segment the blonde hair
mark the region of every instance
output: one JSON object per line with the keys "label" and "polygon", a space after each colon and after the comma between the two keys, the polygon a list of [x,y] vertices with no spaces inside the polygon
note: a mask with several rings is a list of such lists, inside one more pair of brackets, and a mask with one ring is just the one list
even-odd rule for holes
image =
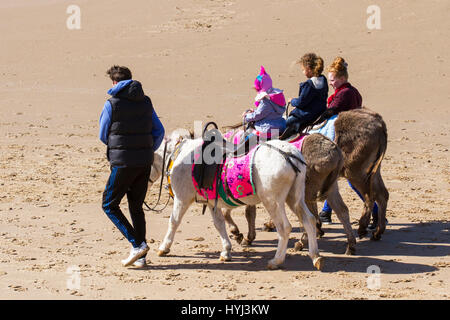
{"label": "blonde hair", "polygon": [[348,73],[347,69],[348,65],[342,57],[336,57],[330,66],[327,68],[328,72],[334,73],[336,77],[340,78],[341,77],[346,77],[344,78],[348,79]]}
{"label": "blonde hair", "polygon": [[304,55],[303,55],[298,62],[300,64],[304,67],[310,69],[313,74],[313,76],[319,76],[322,74],[324,67],[324,62],[322,58],[314,53],[308,53]]}

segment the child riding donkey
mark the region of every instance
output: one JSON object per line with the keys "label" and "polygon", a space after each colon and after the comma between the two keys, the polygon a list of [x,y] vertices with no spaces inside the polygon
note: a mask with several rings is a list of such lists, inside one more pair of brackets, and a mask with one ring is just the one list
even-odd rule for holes
{"label": "child riding donkey", "polygon": [[257,92],[254,103],[257,109],[251,109],[246,111],[242,114],[244,123],[253,123],[255,131],[252,132],[260,138],[267,139],[278,138],[279,134],[285,130],[286,126],[286,120],[282,117],[285,111],[286,101],[282,90],[272,87],[272,79],[263,66],[261,66],[260,72],[254,82],[254,88]]}
{"label": "child riding donkey", "polygon": [[300,83],[299,93],[299,97],[290,100],[291,105],[295,108],[290,114],[287,120],[287,128],[280,138],[285,139],[297,133],[301,133],[307,126],[311,124],[325,111],[327,106],[328,86],[327,79],[322,73],[324,65],[324,62],[322,58],[313,53],[306,53],[298,62],[301,66],[303,74],[309,79],[307,81]]}

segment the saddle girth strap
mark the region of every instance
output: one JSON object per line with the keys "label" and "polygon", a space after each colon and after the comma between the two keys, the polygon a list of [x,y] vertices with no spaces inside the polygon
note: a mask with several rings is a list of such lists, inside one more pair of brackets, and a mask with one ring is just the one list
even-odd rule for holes
{"label": "saddle girth strap", "polygon": [[223,164],[219,165],[218,165],[216,169],[216,194],[214,206],[214,214],[216,214],[218,206],[219,191],[219,187],[222,182],[221,176],[220,172],[221,173],[223,166]]}

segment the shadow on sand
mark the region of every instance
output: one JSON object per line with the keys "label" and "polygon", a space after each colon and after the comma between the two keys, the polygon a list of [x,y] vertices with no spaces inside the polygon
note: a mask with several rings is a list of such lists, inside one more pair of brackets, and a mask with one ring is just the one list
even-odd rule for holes
{"label": "shadow on sand", "polygon": [[[401,262],[401,256],[434,257],[444,257],[450,255],[450,224],[446,222],[432,222],[426,223],[390,224],[383,235],[381,241],[372,241],[367,238],[357,240],[356,256],[345,256],[346,237],[342,228],[330,228],[324,227],[325,236],[318,240],[320,250],[326,258],[325,266],[322,272],[334,272],[339,271],[365,273],[368,267],[372,265],[380,267],[382,273],[389,274],[415,274],[436,271],[436,267],[424,264]],[[237,243],[233,243],[232,262],[218,262],[219,252],[200,252],[193,255],[168,255],[165,259],[177,258],[190,259],[207,259],[207,262],[199,262],[157,265],[150,265],[146,268],[137,270],[179,270],[188,269],[257,271],[267,270],[267,263],[274,255],[278,241],[275,236],[273,240],[255,240],[247,252],[242,250]],[[300,253],[288,254],[281,269],[288,271],[315,271],[311,261],[305,249]],[[299,228],[294,228],[291,237],[299,238]],[[292,248],[297,240],[290,238],[288,248]],[[272,248],[275,250],[261,251],[257,248]],[[377,258],[377,256],[392,256],[392,258]],[[328,253],[334,254],[329,257]]]}

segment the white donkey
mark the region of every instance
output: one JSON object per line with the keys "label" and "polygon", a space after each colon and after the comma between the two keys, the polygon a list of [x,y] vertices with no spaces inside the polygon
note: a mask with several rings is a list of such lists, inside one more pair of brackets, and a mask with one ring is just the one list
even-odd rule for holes
{"label": "white donkey", "polygon": [[[253,182],[256,190],[254,195],[239,199],[247,205],[255,205],[262,202],[276,226],[279,239],[275,257],[268,262],[268,269],[276,269],[284,262],[290,233],[292,228],[287,218],[285,208],[285,202],[303,224],[308,236],[309,254],[313,262],[314,267],[321,271],[324,262],[319,253],[316,236],[315,217],[309,210],[305,203],[304,197],[306,166],[295,158],[303,159],[301,153],[289,143],[277,139],[266,143],[274,147],[261,145],[254,155],[253,170]],[[202,144],[202,139],[187,139],[175,131],[168,140],[167,145],[168,155],[174,152],[177,142],[183,139],[184,141],[170,170],[171,187],[174,195],[174,203],[168,226],[168,230],[164,239],[159,248],[158,255],[163,256],[168,254],[173,243],[176,231],[186,211],[195,200],[196,192],[192,180],[192,162],[194,150]],[[212,215],[214,224],[220,235],[222,242],[223,250],[220,255],[220,261],[231,261],[231,243],[227,233],[225,222],[221,209],[228,209],[232,208],[219,198],[217,205],[217,212],[213,211],[214,200],[210,200],[207,205]],[[157,152],[157,157],[154,167],[161,163],[162,147]],[[295,155],[290,158],[291,165],[282,153]],[[296,174],[293,166],[297,167],[301,171]],[[156,171],[154,177],[158,177]]]}

